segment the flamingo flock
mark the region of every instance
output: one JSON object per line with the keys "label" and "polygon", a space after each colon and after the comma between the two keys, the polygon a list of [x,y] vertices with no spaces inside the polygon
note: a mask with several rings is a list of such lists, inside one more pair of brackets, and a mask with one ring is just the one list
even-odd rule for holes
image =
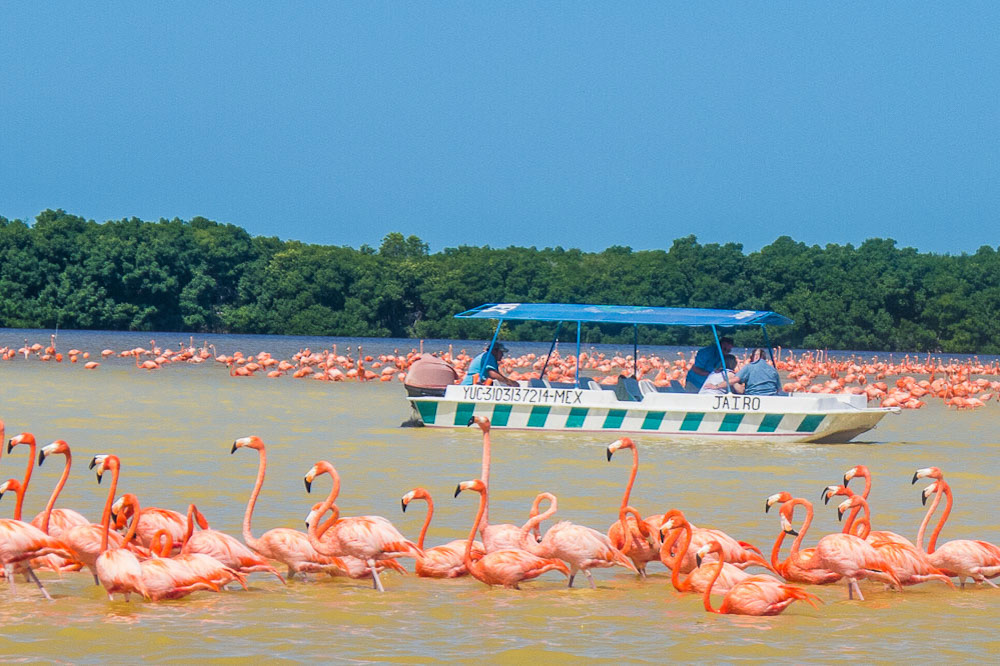
{"label": "flamingo flock", "polygon": [[[1000,361],[982,362],[975,358],[962,360],[912,355],[864,358],[856,354],[841,359],[821,351],[796,353],[776,348],[775,365],[785,375],[784,392],[861,394],[881,406],[920,409],[931,399],[940,399],[950,409],[967,410],[985,407],[1000,391]],[[54,334],[47,345],[39,343],[0,347],[0,361],[30,360],[77,363],[82,360],[85,369],[97,370],[102,364],[91,357],[133,359],[135,368],[152,372],[176,364],[199,365],[209,361],[226,367],[230,377],[264,376],[339,382],[404,382],[411,365],[423,356],[423,344],[403,354],[399,349],[390,354],[367,355],[359,344],[355,353],[348,347],[346,353],[338,352],[337,345],[323,351],[301,350],[287,358],[279,358],[270,352],[218,354],[214,345],[178,342],[175,348],[158,346],[152,339],[148,346],[121,350],[105,349],[92,352],[76,349],[58,353]],[[593,352],[562,356],[557,350],[549,357],[532,353],[505,356],[500,363],[500,372],[517,381],[542,377],[553,382],[574,381],[578,372],[595,378],[599,384],[614,385],[620,374],[634,374],[639,379],[650,379],[657,387],[684,381],[696,353],[677,352],[674,358],[648,354],[638,356]],[[461,378],[473,359],[464,349],[456,353],[450,344],[448,350],[434,354],[453,366]],[[745,353],[740,359],[741,364],[749,360]]]}
{"label": "flamingo flock", "polygon": [[[267,472],[267,449],[256,435],[237,439],[229,451],[248,449],[257,452],[258,467],[243,518],[241,539],[213,529],[194,503],[182,512],[144,505],[134,492],[115,497],[126,466],[117,455],[98,454],[89,461],[99,484],[110,475],[101,521],[93,523],[75,510],[54,506],[70,477],[72,454],[66,441],[58,440],[38,450],[38,466],[57,453],[65,458],[62,472],[44,509],[30,524],[20,517],[33,472],[37,442],[30,432],[8,439],[7,454],[22,446],[30,451],[23,479],[0,482],[0,495],[16,493],[13,519],[0,519],[0,563],[14,595],[17,575],[35,584],[46,598],[51,598],[35,571],[50,570],[62,575],[86,569],[111,598],[138,596],[151,601],[180,598],[198,592],[220,593],[229,586],[246,589],[249,574],[271,574],[283,584],[297,577],[327,576],[369,579],[375,591],[386,591],[380,574],[390,569],[405,574],[402,558],[412,559],[418,577],[436,579],[470,576],[484,584],[514,589],[551,571],[564,575],[570,588],[581,571],[595,590],[591,569],[618,566],[656,585],[645,570],[657,561],[670,570],[669,584],[679,593],[701,594],[706,612],[776,616],[798,600],[816,606],[821,599],[801,586],[846,583],[848,600],[864,601],[860,581],[871,580],[900,591],[906,586],[935,582],[954,588],[953,580],[998,587],[990,580],[1000,575],[1000,547],[986,541],[963,539],[937,543],[953,505],[952,490],[939,467],[916,469],[911,483],[926,478],[933,482],[920,493],[923,504],[931,500],[914,542],[892,532],[872,529],[871,472],[861,464],[846,471],[841,484],[826,486],[820,495],[826,504],[839,495],[838,518],[844,524],[841,532],[823,535],[811,547],[803,547],[814,513],[812,502],[783,491],[766,498],[765,513],[777,506],[780,528],[768,561],[757,547],[716,528],[696,526],[680,508],[643,516],[633,505],[631,495],[639,468],[638,444],[625,436],[606,447],[607,461],[623,448],[632,451],[631,470],[614,523],[605,531],[561,520],[542,533],[540,526],[558,512],[558,498],[547,491],[536,495],[524,525],[488,523],[491,445],[489,419],[474,417],[468,422],[482,430],[482,476],[456,484],[455,498],[468,491],[479,497],[467,538],[431,547],[424,544],[435,506],[426,488],[415,487],[400,498],[403,513],[416,500],[424,500],[428,509],[417,541],[410,540],[383,515],[342,516],[338,501],[342,475],[329,461],[319,460],[302,477],[308,493],[322,477],[330,477],[327,498],[311,507],[304,532],[280,527],[254,537],[252,518]],[[943,498],[946,504],[925,546],[925,533]],[[780,559],[785,537],[795,537],[787,558]],[[849,484],[855,478],[865,479],[865,489],[856,494]],[[801,525],[795,529],[795,510],[806,512]],[[710,599],[713,594],[723,596],[719,606]],[[749,573],[752,566],[765,573]]]}

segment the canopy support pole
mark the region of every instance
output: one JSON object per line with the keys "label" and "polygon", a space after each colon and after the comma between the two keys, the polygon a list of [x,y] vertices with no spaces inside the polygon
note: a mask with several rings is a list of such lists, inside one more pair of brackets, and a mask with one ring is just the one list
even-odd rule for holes
{"label": "canopy support pole", "polygon": [[638,326],[636,323],[634,326],[634,342],[633,365],[633,377],[638,380],[638,369],[637,365],[638,359],[637,349],[638,331]]}
{"label": "canopy support pole", "polygon": [[540,378],[544,379],[546,369],[552,354],[554,350],[555,345],[557,344],[559,335],[561,328],[562,322],[560,321],[557,325],[555,336],[540,373]]}
{"label": "canopy support pole", "polygon": [[487,349],[487,355],[491,354],[494,346],[495,346],[499,333],[503,323],[503,319],[500,319],[496,328],[493,336],[489,345]]}
{"label": "canopy support pole", "polygon": [[[725,363],[725,358],[722,350],[717,328],[713,323],[711,326],[722,369],[723,378],[726,384],[726,392],[731,394],[732,390],[729,381],[728,374],[728,370]],[[713,368],[709,373],[714,372]]]}
{"label": "canopy support pole", "polygon": [[575,380],[577,387],[579,387],[581,355],[581,338],[582,322],[578,320],[577,325],[576,365]]}

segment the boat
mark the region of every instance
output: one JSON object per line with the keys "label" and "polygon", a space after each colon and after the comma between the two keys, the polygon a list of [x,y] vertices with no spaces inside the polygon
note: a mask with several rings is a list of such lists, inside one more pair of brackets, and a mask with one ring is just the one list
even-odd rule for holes
{"label": "boat", "polygon": [[[840,443],[873,429],[888,412],[899,413],[899,408],[868,407],[866,395],[797,393],[776,395],[710,394],[687,393],[678,382],[661,388],[648,381],[622,375],[614,386],[605,386],[579,374],[579,363],[574,383],[553,383],[541,378],[518,382],[518,386],[482,384],[407,387],[413,413],[412,425],[453,428],[467,426],[475,415],[490,418],[492,428],[537,431],[622,433],[665,436],[674,439]],[[634,327],[636,352],[639,325],[709,327],[720,355],[719,328],[760,326],[773,365],[774,361],[766,326],[793,324],[787,317],[768,311],[572,304],[488,303],[454,316],[465,319],[494,319],[499,323],[486,351],[491,352],[504,321],[557,321],[556,340],[563,323],[576,323],[576,352],[579,359],[581,330],[584,323],[628,324]]]}

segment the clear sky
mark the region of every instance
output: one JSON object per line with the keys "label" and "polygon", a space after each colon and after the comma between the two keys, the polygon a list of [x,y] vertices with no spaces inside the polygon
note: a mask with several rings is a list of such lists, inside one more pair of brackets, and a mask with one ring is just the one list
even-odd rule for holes
{"label": "clear sky", "polygon": [[785,234],[808,243],[859,243],[870,237],[890,237],[924,251],[959,253],[1000,244],[1000,3],[871,2],[395,2],[6,3],[0,19],[0,216],[31,219],[44,208],[61,208],[90,219],[206,217],[260,234],[325,244],[375,246],[391,231],[418,235],[435,251],[459,245],[668,248],[674,238],[695,233],[701,242],[740,242],[750,252]]}

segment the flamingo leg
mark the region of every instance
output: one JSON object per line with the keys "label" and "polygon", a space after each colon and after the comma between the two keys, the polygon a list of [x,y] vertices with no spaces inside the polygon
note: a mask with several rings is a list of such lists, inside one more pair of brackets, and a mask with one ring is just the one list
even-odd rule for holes
{"label": "flamingo leg", "polygon": [[94,573],[93,576],[94,583],[96,586],[100,586],[100,582],[96,573]]}
{"label": "flamingo leg", "polygon": [[859,600],[864,601],[864,597],[856,580],[852,579],[850,583],[856,593]]}
{"label": "flamingo leg", "polygon": [[53,600],[31,567],[25,564],[26,570],[25,576],[28,580],[35,582],[35,583],[41,591],[47,600],[51,601]]}
{"label": "flamingo leg", "polygon": [[13,566],[9,564],[5,564],[4,567],[5,573],[10,585],[12,595],[16,595],[16,591],[15,584],[13,578],[14,573]]}
{"label": "flamingo leg", "polygon": [[996,589],[998,586],[990,580],[988,578],[982,577],[980,581],[977,582],[985,583]]}
{"label": "flamingo leg", "polygon": [[596,585],[594,581],[593,577],[589,570],[584,569],[584,572],[588,579],[591,589],[596,589]]}
{"label": "flamingo leg", "polygon": [[575,572],[569,576],[568,581],[568,588],[572,588],[574,579],[575,577]]}
{"label": "flamingo leg", "polygon": [[376,564],[374,559],[369,559],[367,563],[370,568],[372,574],[373,580],[373,587],[380,592],[384,592],[385,591],[378,574]]}

